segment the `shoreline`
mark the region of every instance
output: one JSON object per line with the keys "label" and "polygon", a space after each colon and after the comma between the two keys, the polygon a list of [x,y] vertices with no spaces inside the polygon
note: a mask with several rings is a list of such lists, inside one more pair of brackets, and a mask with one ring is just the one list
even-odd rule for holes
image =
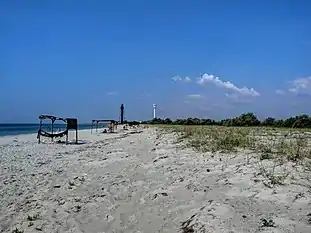
{"label": "shoreline", "polygon": [[[17,137],[27,135],[37,135],[37,132],[27,132],[29,133],[24,133],[12,134],[4,135],[0,135],[0,138],[5,137]],[[78,129],[78,133],[81,132],[90,131],[91,134],[91,128],[87,129]],[[98,131],[101,130],[108,129],[106,128],[98,128]],[[69,133],[74,132],[75,132],[74,130],[70,130]],[[95,129],[93,129],[93,133],[96,133],[95,131],[97,130]],[[100,132],[96,132],[98,133],[100,133]]]}
{"label": "shoreline", "polygon": [[[0,146],[6,144],[10,144],[18,142],[18,141],[32,143],[37,143],[38,145],[37,133],[28,133],[26,134],[22,134],[10,135],[0,136]],[[83,136],[87,136],[85,137],[88,138],[88,133],[91,135],[97,135],[104,134],[100,132],[97,132],[99,133],[94,132],[91,134],[91,129],[80,129],[82,130],[78,130],[78,141],[83,141]],[[70,130],[68,136],[69,134],[69,142],[74,141],[75,137],[75,132],[74,130]],[[54,142],[51,142],[51,138],[43,137],[41,138],[44,145],[45,143],[52,144],[58,144]],[[62,141],[66,140],[64,138],[66,137],[62,137]],[[99,130],[103,130],[106,128],[100,128],[102,129],[97,129]],[[80,136],[82,133],[82,139]]]}
{"label": "shoreline", "polygon": [[[35,130],[31,130],[29,131],[25,130],[25,132],[21,131],[22,130],[12,131],[6,131],[7,134],[2,135],[1,133],[4,133],[0,131],[0,137],[13,136],[23,135],[28,134],[37,134],[37,133],[39,129],[39,125],[35,125],[38,126],[36,132]],[[82,127],[82,129],[77,128],[79,129],[77,130],[91,130],[92,127],[91,126],[89,127],[87,126],[86,128]],[[31,125],[33,124],[28,124],[30,125]],[[26,125],[27,125],[27,124],[23,124]],[[1,131],[1,127],[0,129]]]}

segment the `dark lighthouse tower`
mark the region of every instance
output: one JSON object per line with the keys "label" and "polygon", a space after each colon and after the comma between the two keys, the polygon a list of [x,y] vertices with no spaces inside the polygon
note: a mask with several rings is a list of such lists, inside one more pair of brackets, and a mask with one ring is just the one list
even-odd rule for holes
{"label": "dark lighthouse tower", "polygon": [[120,113],[120,123],[123,124],[124,122],[124,106],[122,103],[120,109],[121,110]]}

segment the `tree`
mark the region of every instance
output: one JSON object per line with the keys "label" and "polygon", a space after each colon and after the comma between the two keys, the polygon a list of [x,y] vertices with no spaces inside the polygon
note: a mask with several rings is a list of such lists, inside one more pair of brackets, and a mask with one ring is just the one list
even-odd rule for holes
{"label": "tree", "polygon": [[264,120],[262,123],[263,126],[275,126],[276,123],[275,118],[269,117],[265,119]]}
{"label": "tree", "polygon": [[171,124],[172,122],[173,121],[169,118],[167,118],[164,120],[164,124]]}
{"label": "tree", "polygon": [[294,128],[310,128],[311,126],[311,120],[309,116],[307,115],[300,115],[295,117],[295,121],[292,126]]}
{"label": "tree", "polygon": [[270,117],[268,117],[261,122],[259,120],[255,114],[251,112],[247,112],[249,113],[244,113],[237,117],[224,119],[219,121],[217,121],[210,119],[203,119],[188,117],[190,118],[172,120],[169,118],[163,119],[159,118],[155,118],[151,120],[142,122],[144,124],[164,124],[185,125],[207,125],[232,126],[265,126],[282,127],[305,128],[311,128],[311,117],[307,115],[299,115],[294,117],[290,117],[286,119],[277,119]]}

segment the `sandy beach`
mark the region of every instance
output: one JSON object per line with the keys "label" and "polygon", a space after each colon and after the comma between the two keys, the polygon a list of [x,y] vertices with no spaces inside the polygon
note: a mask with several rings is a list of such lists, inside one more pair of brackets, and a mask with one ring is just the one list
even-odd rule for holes
{"label": "sandy beach", "polygon": [[311,183],[299,166],[293,166],[291,176],[296,177],[297,182],[271,188],[264,184],[264,178],[258,174],[258,156],[241,151],[233,154],[199,153],[176,142],[176,135],[154,128],[141,128],[110,134],[91,134],[89,130],[79,130],[79,139],[85,142],[78,145],[68,145],[52,143],[37,144],[35,134],[0,137],[0,232],[27,232],[118,233],[146,233],[203,232],[207,233],[282,232],[311,233]]}

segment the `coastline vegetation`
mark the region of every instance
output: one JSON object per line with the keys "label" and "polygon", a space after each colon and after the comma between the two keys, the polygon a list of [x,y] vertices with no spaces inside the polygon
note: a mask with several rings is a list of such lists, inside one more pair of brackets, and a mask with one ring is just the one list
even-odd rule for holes
{"label": "coastline vegetation", "polygon": [[239,149],[247,149],[256,152],[264,153],[263,157],[271,157],[270,154],[279,154],[286,155],[288,159],[292,161],[298,159],[307,157],[311,158],[311,117],[304,115],[277,120],[270,117],[260,122],[257,117],[252,113],[246,113],[234,118],[217,121],[209,119],[201,119],[193,118],[173,120],[156,118],[148,122],[142,122],[148,124],[160,126],[161,128],[175,133],[179,135],[178,140],[182,142],[186,140],[189,145],[200,151],[205,152],[209,151],[216,152],[224,152],[235,151]]}
{"label": "coastline vegetation", "polygon": [[278,120],[272,118],[268,118],[260,122],[253,113],[247,113],[235,118],[218,121],[207,119],[188,118],[172,121],[168,119],[163,120],[158,118],[152,120],[146,123],[156,126],[160,132],[169,132],[177,135],[177,143],[185,147],[191,147],[200,152],[206,153],[211,151],[213,158],[216,153],[225,154],[230,155],[240,152],[245,155],[246,163],[255,162],[260,174],[268,179],[267,186],[272,187],[276,185],[282,185],[290,176],[293,166],[301,165],[305,174],[310,174],[311,170],[311,117],[304,115]]}
{"label": "coastline vegetation", "polygon": [[237,126],[241,127],[258,126],[272,127],[285,128],[311,128],[311,117],[305,114],[287,118],[285,119],[277,119],[272,117],[268,117],[261,121],[257,117],[254,113],[248,112],[249,113],[244,113],[239,116],[225,119],[217,121],[212,119],[206,119],[192,118],[171,120],[170,118],[163,119],[159,118],[155,118],[151,120],[142,122],[144,124],[151,124],[174,125],[203,125],[208,126],[206,125],[213,126],[211,125],[218,126]]}

